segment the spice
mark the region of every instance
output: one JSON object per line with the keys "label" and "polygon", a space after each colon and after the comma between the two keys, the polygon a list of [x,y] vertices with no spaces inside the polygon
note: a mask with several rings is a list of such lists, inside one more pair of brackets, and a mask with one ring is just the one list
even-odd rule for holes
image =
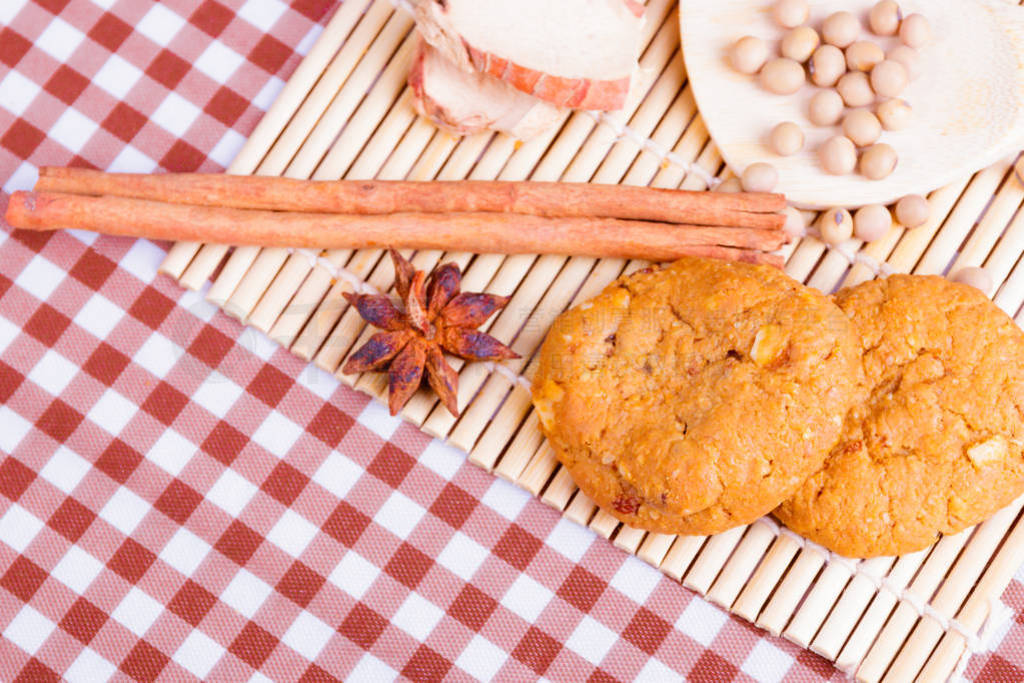
{"label": "spice", "polygon": [[520,357],[516,353],[493,337],[476,329],[495,313],[507,305],[510,298],[491,294],[460,292],[461,273],[456,263],[443,264],[428,275],[423,271],[418,271],[394,249],[389,249],[395,272],[395,288],[404,305],[404,310],[399,310],[386,295],[343,294],[363,319],[383,331],[375,334],[351,356],[342,368],[343,373],[350,374],[387,369],[389,374],[389,411],[396,415],[425,380],[453,415],[458,416],[457,397],[458,375],[445,359],[445,351],[468,361],[493,361]]}

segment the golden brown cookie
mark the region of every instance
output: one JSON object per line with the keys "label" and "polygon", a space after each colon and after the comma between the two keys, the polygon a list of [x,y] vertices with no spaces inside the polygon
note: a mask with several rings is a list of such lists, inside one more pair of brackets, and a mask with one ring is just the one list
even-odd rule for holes
{"label": "golden brown cookie", "polygon": [[539,368],[534,381],[534,402],[546,436],[582,491],[628,525],[669,533],[708,534],[751,521],[773,509],[819,467],[839,435],[843,418],[855,398],[861,381],[856,337],[847,318],[829,299],[771,267],[687,258],[660,270],[650,269],[621,278],[595,298],[563,314],[554,322],[541,350]]}
{"label": "golden brown cookie", "polygon": [[862,336],[864,370],[870,397],[850,412],[841,438],[822,471],[813,476],[774,514],[793,530],[841,554],[853,557],[902,554],[929,546],[940,533],[954,533],[989,517],[1024,491],[1024,334],[1011,319],[976,289],[937,277],[897,275],[840,291],[835,298]]}

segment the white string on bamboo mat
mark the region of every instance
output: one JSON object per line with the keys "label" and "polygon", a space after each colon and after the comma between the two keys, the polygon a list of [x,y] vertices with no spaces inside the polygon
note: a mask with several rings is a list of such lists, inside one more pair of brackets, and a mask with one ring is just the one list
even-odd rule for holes
{"label": "white string on bamboo mat", "polygon": [[687,173],[693,173],[702,179],[708,188],[713,189],[723,182],[721,178],[716,176],[697,163],[686,160],[685,158],[649,137],[641,135],[629,126],[601,111],[587,111],[586,113],[599,123],[610,127],[615,133],[618,140],[627,139],[650,153],[663,162],[671,163]]}
{"label": "white string on bamboo mat", "polygon": [[853,265],[863,265],[877,277],[887,277],[898,272],[884,261],[879,260],[859,250],[852,250],[848,241],[833,245],[824,241],[817,230],[809,227],[805,230],[806,235],[819,240],[827,249],[832,250],[839,254]]}
{"label": "white string on bamboo mat", "polygon": [[972,649],[970,641],[959,659],[956,667],[951,675],[951,680],[959,682],[966,681],[964,674],[972,655],[994,649],[997,635],[1014,616],[1014,611],[999,599],[994,597],[989,600],[989,611],[979,633],[979,637],[982,644],[981,649]]}

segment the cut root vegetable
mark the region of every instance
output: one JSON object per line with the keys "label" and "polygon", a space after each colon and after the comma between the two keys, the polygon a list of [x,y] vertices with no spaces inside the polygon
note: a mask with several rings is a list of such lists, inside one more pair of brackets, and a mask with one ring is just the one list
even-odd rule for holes
{"label": "cut root vegetable", "polygon": [[637,63],[644,7],[633,0],[520,0],[516,2],[501,0],[416,0],[415,7],[417,25],[424,38],[460,69],[480,72],[507,82],[516,89],[561,107],[596,110],[619,110],[624,104]]}
{"label": "cut root vegetable", "polygon": [[488,129],[506,133],[521,140],[528,140],[553,126],[561,117],[563,112],[558,107],[517,90],[507,82],[482,73],[463,71],[426,42],[421,42],[417,56],[410,71],[409,84],[415,96],[415,105],[418,112],[429,118],[437,125],[459,135],[471,134]]}

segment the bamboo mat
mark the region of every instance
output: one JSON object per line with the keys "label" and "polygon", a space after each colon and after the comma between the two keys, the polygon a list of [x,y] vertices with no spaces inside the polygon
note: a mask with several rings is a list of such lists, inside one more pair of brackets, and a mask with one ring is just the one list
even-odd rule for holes
{"label": "bamboo mat", "polygon": [[[711,537],[674,537],[625,528],[578,491],[538,432],[538,422],[518,376],[532,376],[535,354],[552,319],[567,307],[591,297],[618,276],[644,266],[643,262],[575,257],[479,255],[430,251],[412,254],[414,266],[423,270],[450,259],[464,268],[463,288],[512,295],[511,304],[486,327],[522,355],[500,371],[488,364],[458,365],[461,419],[452,418],[428,392],[417,394],[401,413],[406,420],[468,452],[471,462],[506,478],[737,615],[817,652],[863,681],[944,680],[966,661],[962,654],[983,648],[997,600],[1024,557],[1024,521],[1018,518],[1024,498],[976,528],[942,539],[930,549],[904,557],[852,562],[810,544],[767,519]],[[405,79],[416,42],[411,18],[386,0],[345,0],[231,166],[229,173],[315,178],[559,180],[705,189],[709,175],[727,174],[694,104],[680,52],[676,4],[671,0],[648,0],[640,82],[625,110],[609,115],[573,112],[551,131],[525,144],[493,133],[455,138],[414,115]],[[348,376],[337,372],[343,360],[370,332],[340,294],[359,286],[390,290],[394,273],[381,250],[333,251],[318,256],[287,250],[178,243],[168,255],[161,269],[194,290],[213,278],[207,297],[229,314],[266,333],[299,356],[337,374],[340,380],[381,399],[386,392],[385,375]],[[967,265],[986,265],[996,284],[995,302],[1021,323],[1023,298],[1024,186],[1008,159],[931,194],[932,219],[912,232],[895,226],[888,236],[854,252],[828,249],[811,237],[787,248],[787,273],[826,292],[876,276],[880,262],[899,272],[940,273]]]}

